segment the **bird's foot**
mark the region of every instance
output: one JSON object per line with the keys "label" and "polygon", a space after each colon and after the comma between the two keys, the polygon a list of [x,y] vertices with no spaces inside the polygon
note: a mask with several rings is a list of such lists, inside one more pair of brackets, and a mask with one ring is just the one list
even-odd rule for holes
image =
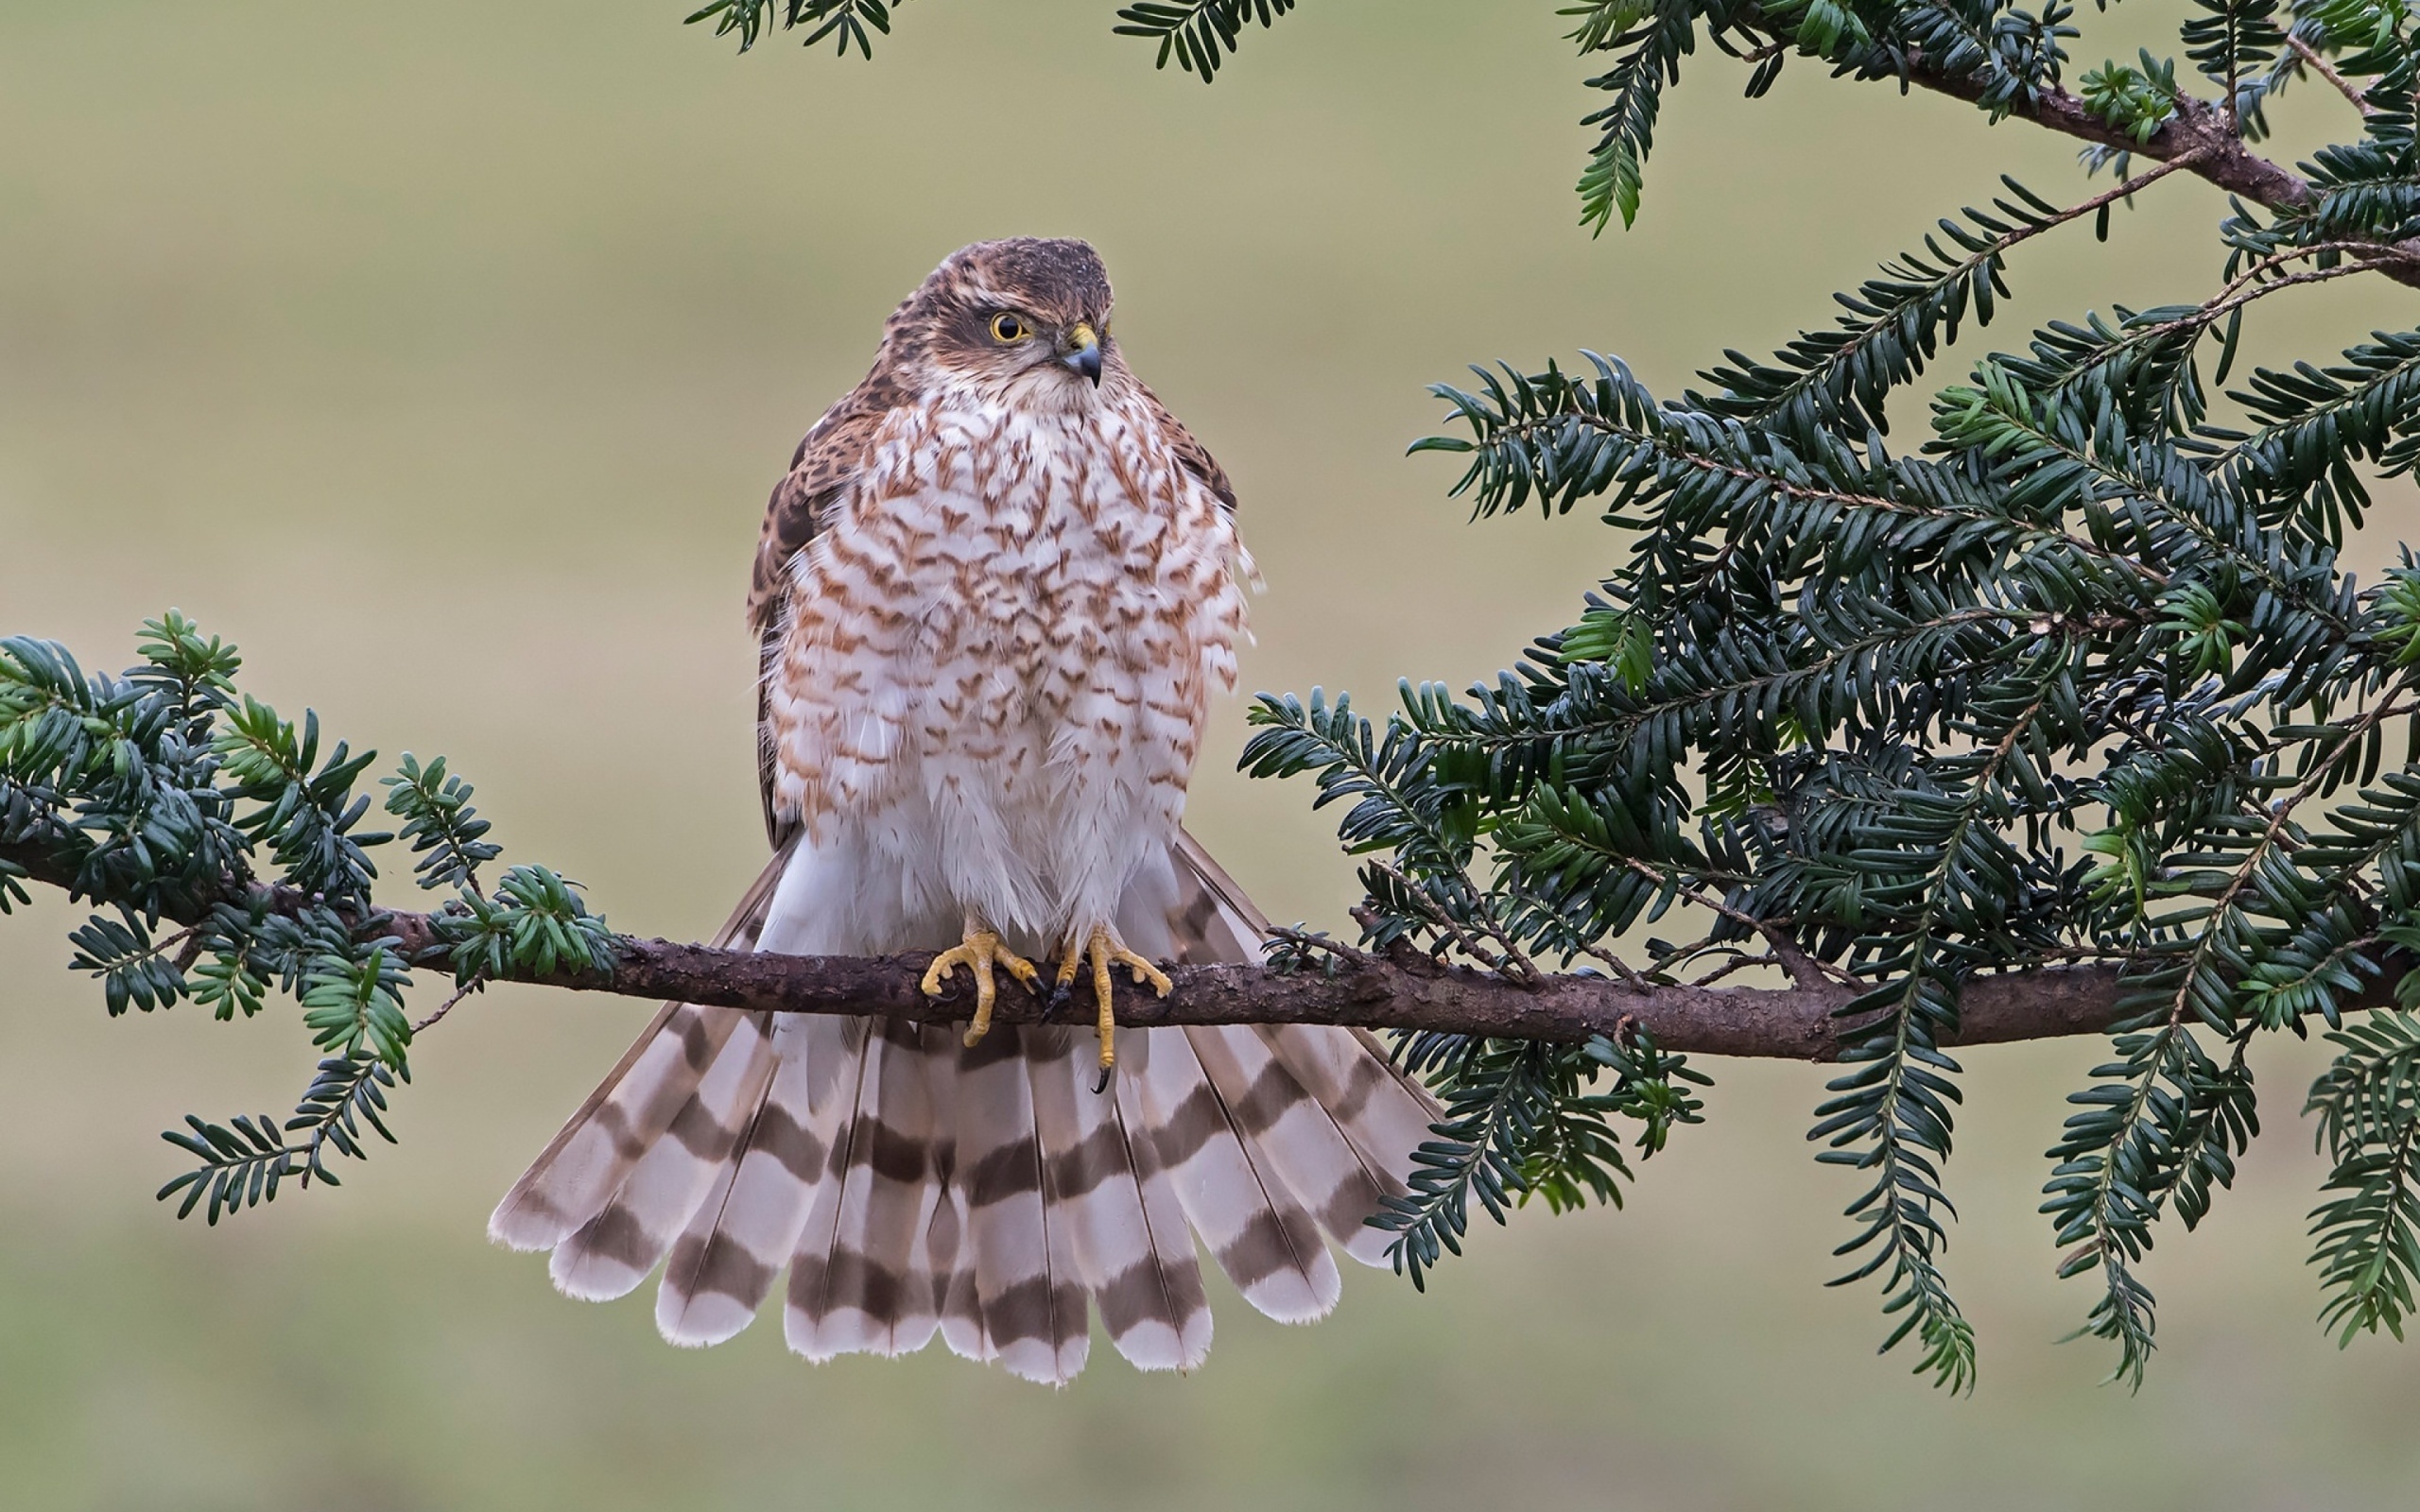
{"label": "bird's foot", "polygon": [[976,1010],[962,1040],[971,1048],[988,1033],[996,999],[994,967],[1003,967],[1030,988],[1038,987],[1039,975],[1036,966],[1007,949],[994,932],[970,925],[960,945],[944,952],[933,960],[921,981],[922,990],[928,996],[941,997],[956,967],[967,966],[977,985]]}
{"label": "bird's foot", "polygon": [[1106,924],[1096,924],[1087,934],[1073,937],[1057,972],[1057,985],[1063,988],[1071,984],[1089,958],[1092,985],[1096,1006],[1102,1089],[1115,1066],[1113,967],[1125,965],[1137,984],[1150,987],[1158,996],[1166,997],[1172,988],[1171,980],[1154,964],[1126,948]]}

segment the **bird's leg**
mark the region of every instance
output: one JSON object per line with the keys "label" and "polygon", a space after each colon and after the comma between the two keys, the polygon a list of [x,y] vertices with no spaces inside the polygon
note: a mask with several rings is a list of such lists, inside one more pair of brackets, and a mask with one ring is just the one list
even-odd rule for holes
{"label": "bird's leg", "polygon": [[1096,1005],[1099,1062],[1104,1089],[1115,1063],[1112,967],[1127,966],[1137,984],[1150,986],[1162,998],[1173,988],[1170,979],[1152,963],[1126,948],[1106,924],[1095,924],[1087,934],[1072,936],[1056,976],[1061,988],[1072,983],[1088,956]]}
{"label": "bird's leg", "polygon": [[977,991],[976,1009],[962,1042],[971,1048],[988,1033],[996,998],[994,966],[1003,967],[1030,988],[1038,987],[1039,973],[1034,965],[1006,949],[998,936],[978,919],[970,917],[966,921],[961,944],[937,955],[922,978],[922,991],[936,998],[945,990],[948,979],[957,966],[965,965],[974,976]]}

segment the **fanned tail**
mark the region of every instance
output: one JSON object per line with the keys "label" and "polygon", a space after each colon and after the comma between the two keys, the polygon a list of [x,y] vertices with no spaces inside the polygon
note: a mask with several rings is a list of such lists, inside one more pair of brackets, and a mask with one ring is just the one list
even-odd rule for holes
{"label": "fanned tail", "polygon": [[[973,1049],[951,1028],[882,1020],[772,1015],[670,1005],[497,1208],[490,1233],[514,1248],[550,1249],[556,1283],[581,1298],[623,1296],[668,1256],[656,1303],[660,1331],[677,1344],[720,1343],[751,1322],[787,1268],[783,1327],[790,1346],[807,1358],[910,1352],[939,1335],[957,1352],[1036,1381],[1065,1383],[1086,1364],[1093,1310],[1117,1350],[1138,1367],[1190,1369],[1206,1358],[1212,1329],[1192,1236],[1196,1233],[1253,1306],[1283,1322],[1310,1321],[1334,1307],[1340,1280],[1322,1235],[1365,1263],[1381,1263],[1389,1235],[1365,1225],[1387,1194],[1398,1194],[1437,1108],[1366,1033],[1296,1025],[1121,1030],[1114,1093],[1094,1092],[1090,1034],[1056,1025],[998,1025]],[[1189,963],[1255,959],[1268,923],[1188,835],[1137,877],[1116,921],[1127,943],[1146,956]],[[763,932],[788,850],[752,886],[717,942],[752,946]]]}
{"label": "fanned tail", "polygon": [[[551,1250],[597,1215],[641,1160],[656,1147],[690,1103],[702,1079],[746,1015],[669,1002],[509,1192],[490,1218],[491,1240],[519,1250]],[[715,945],[752,950],[763,928],[775,886],[795,848],[795,842],[777,851],[712,940]]]}

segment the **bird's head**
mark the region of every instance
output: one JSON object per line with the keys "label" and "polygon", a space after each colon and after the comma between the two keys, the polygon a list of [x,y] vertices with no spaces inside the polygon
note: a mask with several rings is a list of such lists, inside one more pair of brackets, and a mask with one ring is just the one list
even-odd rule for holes
{"label": "bird's head", "polygon": [[1071,407],[1089,402],[1095,389],[1124,371],[1109,333],[1113,293],[1099,255],[1082,240],[1014,238],[966,246],[944,261],[893,318],[893,339],[909,338],[936,375],[1018,395],[1044,407]]}

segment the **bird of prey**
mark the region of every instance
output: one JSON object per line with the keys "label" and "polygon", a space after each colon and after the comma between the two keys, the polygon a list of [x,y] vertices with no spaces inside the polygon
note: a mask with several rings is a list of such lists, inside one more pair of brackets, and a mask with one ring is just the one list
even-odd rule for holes
{"label": "bird of prey", "polygon": [[[761,643],[760,782],[773,857],[721,936],[734,946],[813,955],[943,950],[922,985],[936,996],[971,978],[974,1010],[959,1026],[669,1005],[495,1210],[491,1236],[516,1248],[551,1250],[551,1277],[571,1297],[618,1297],[664,1263],[656,1319],[673,1343],[712,1345],[746,1327],[786,1267],[786,1338],[805,1357],[915,1351],[932,1339],[1028,1379],[1064,1383],[1085,1364],[1093,1309],[1120,1354],[1146,1369],[1198,1366],[1212,1338],[1194,1235],[1253,1306],[1286,1322],[1324,1315],[1340,1286],[1324,1237],[1364,1263],[1382,1261],[1389,1236],[1364,1222],[1398,1193],[1437,1107],[1366,1032],[1296,1025],[1118,1029],[1112,1021],[1112,971],[1167,991],[1158,962],[1252,961],[1268,924],[1179,822],[1214,691],[1233,691],[1250,569],[1225,473],[1129,368],[1111,332],[1111,286],[1097,252],[1080,241],[1022,238],[972,245],[947,258],[890,318],[872,372],[808,431],[769,505],[748,609]],[[1031,984],[1052,969],[1084,1008],[1073,1025],[991,1024],[998,971]]]}

